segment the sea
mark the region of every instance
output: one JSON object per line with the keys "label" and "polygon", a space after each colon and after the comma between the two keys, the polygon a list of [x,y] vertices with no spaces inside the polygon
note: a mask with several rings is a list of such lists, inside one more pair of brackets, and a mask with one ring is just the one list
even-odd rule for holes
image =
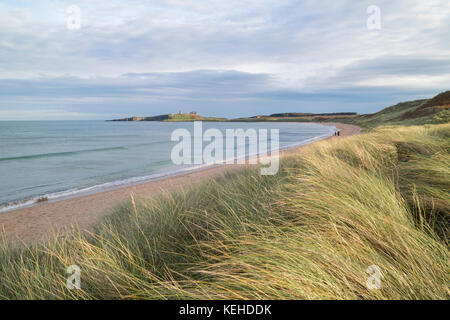
{"label": "sea", "polygon": [[[193,134],[194,127],[192,122],[118,122],[96,121],[0,121],[0,213],[36,204],[42,201],[55,201],[61,199],[99,192],[160,179],[188,171],[201,170],[205,165],[194,164],[190,165],[175,165],[171,159],[171,151],[178,141],[171,141],[172,132],[177,129],[186,129]],[[272,122],[202,122],[203,131],[210,129],[219,129],[225,135],[226,129],[267,129],[269,133],[274,129],[279,129],[279,148],[283,149],[308,143],[333,135],[335,128],[312,123]],[[245,147],[237,144],[236,148]]]}

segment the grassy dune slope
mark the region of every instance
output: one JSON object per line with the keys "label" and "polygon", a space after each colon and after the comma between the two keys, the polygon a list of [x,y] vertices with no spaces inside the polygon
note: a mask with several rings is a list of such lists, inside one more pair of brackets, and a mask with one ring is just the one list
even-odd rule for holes
{"label": "grassy dune slope", "polygon": [[[79,234],[54,240],[39,248],[9,248],[5,245],[0,248],[0,298],[61,299],[82,298],[91,299],[114,298],[165,299],[449,299],[450,257],[448,249],[450,194],[450,124],[421,126],[380,128],[363,135],[318,142],[300,154],[282,158],[280,174],[273,176],[261,176],[256,168],[244,170],[208,182],[185,193],[154,200],[132,199],[108,218],[90,235]],[[82,269],[82,291],[66,290],[66,267],[75,263]],[[382,272],[382,289],[370,291],[366,286],[366,268],[376,264]]]}
{"label": "grassy dune slope", "polygon": [[[355,117],[346,117],[335,119],[332,121],[354,124],[358,125],[364,128],[369,129],[384,125],[410,125],[433,124],[447,123],[450,122],[450,91],[445,91],[430,99],[418,100],[399,103],[398,104],[384,109],[376,113],[357,116]],[[322,121],[328,121],[326,118]]]}

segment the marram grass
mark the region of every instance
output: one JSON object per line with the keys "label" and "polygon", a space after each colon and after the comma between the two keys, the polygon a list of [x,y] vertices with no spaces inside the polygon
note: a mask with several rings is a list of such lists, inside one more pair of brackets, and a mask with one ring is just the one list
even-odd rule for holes
{"label": "marram grass", "polygon": [[[132,198],[89,233],[82,233],[74,229],[70,236],[57,238],[35,247],[2,245],[0,249],[0,297],[6,299],[449,299],[450,270],[448,245],[450,200],[450,124],[409,127],[384,127],[362,135],[319,142],[297,154],[282,159],[280,173],[275,176],[260,176],[257,169],[245,169],[207,182],[184,193],[178,193],[152,200]],[[77,264],[81,269],[81,290],[69,291],[66,287],[66,267]],[[366,285],[367,267],[377,265],[382,273],[380,290],[369,290]]]}

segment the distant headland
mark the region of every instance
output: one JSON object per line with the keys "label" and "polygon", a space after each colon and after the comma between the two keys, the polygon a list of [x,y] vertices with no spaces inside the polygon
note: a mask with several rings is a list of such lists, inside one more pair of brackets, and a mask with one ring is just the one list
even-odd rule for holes
{"label": "distant headland", "polygon": [[238,118],[232,119],[213,117],[206,117],[198,115],[197,112],[184,113],[180,110],[179,113],[144,117],[133,117],[110,120],[108,121],[131,121],[135,122],[144,121],[180,122],[193,121],[199,121],[240,122],[252,122],[275,121],[289,121],[302,122],[321,121],[332,118],[353,117],[357,116],[356,112],[323,113],[319,114],[309,113],[298,113],[294,112],[290,113],[280,113],[268,115],[261,115],[243,118]]}
{"label": "distant headland", "polygon": [[199,115],[194,111],[186,114],[181,111],[176,114],[169,114],[153,116],[143,117],[133,117],[120,119],[108,120],[111,121],[132,121],[136,122],[143,121],[152,121],[175,122],[198,121],[228,121],[228,119],[224,118],[208,117],[204,117]]}

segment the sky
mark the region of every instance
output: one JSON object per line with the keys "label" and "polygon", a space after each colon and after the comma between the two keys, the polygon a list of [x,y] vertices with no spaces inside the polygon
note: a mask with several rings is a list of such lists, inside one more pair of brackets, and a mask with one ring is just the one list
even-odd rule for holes
{"label": "sky", "polygon": [[431,97],[450,88],[450,2],[446,0],[349,1],[345,0],[105,0],[0,0],[0,120],[66,120],[107,119],[195,111],[205,116],[236,117],[283,112],[345,112],[371,113],[399,102]]}

